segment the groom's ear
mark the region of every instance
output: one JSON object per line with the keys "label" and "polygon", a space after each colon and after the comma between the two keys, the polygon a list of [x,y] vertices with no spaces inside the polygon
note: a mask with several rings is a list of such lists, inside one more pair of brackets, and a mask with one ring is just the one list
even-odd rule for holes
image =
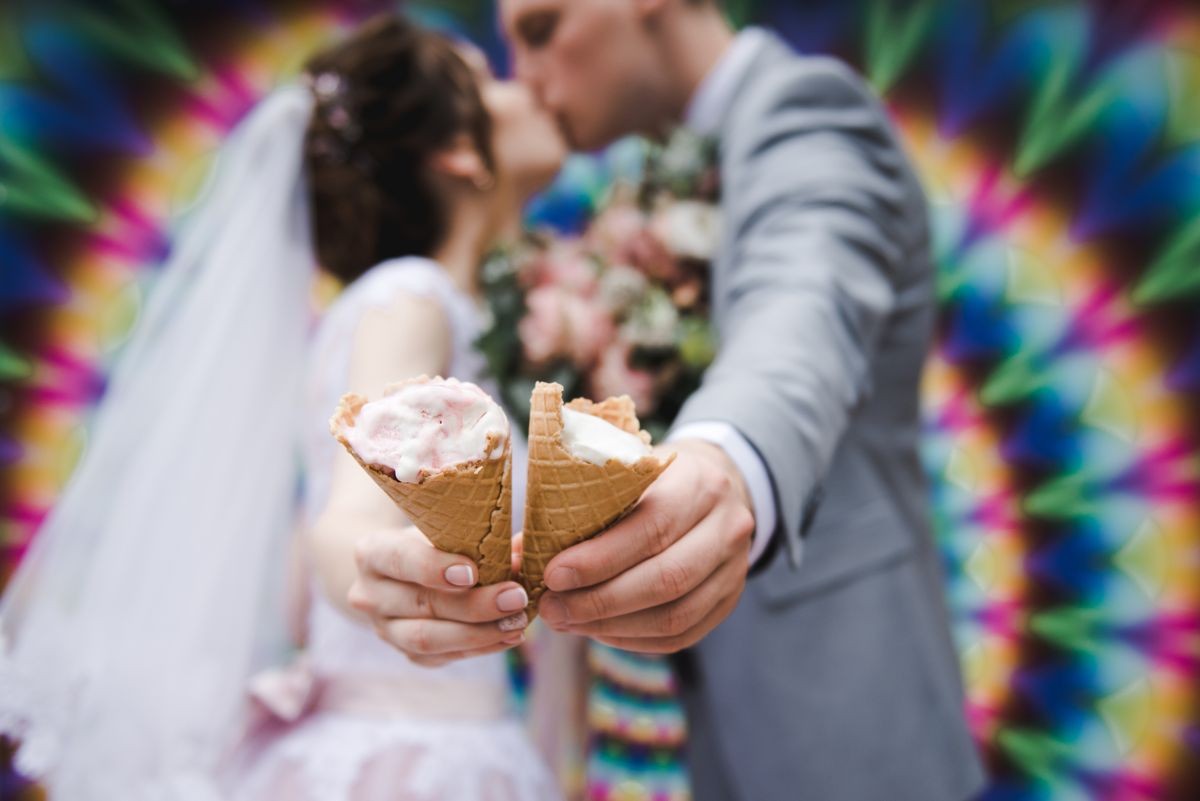
{"label": "groom's ear", "polygon": [[450,177],[463,179],[476,183],[490,178],[490,171],[470,136],[464,133],[456,136],[451,144],[431,155],[429,164],[434,171]]}

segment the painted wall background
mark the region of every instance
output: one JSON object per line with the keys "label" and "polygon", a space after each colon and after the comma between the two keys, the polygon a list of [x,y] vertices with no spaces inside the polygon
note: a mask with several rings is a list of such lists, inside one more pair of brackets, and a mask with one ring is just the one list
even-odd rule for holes
{"label": "painted wall background", "polygon": [[[858,67],[885,98],[925,184],[936,231],[942,316],[926,379],[926,457],[958,640],[968,679],[970,721],[995,777],[985,799],[1122,800],[1200,798],[1200,8],[1194,2],[1113,0],[729,1],[735,20],[771,25],[804,52],[834,53]],[[0,584],[17,564],[85,446],[89,411],[103,392],[106,371],[137,315],[169,236],[224,135],[265,91],[294,75],[305,55],[372,11],[396,5],[374,1],[57,2],[9,0],[0,17]],[[580,226],[602,196],[615,159],[576,159],[530,216],[568,229]],[[478,41],[502,67],[505,58],[488,1],[417,3],[417,11]],[[0,798],[37,797],[17,776],[0,771]]]}

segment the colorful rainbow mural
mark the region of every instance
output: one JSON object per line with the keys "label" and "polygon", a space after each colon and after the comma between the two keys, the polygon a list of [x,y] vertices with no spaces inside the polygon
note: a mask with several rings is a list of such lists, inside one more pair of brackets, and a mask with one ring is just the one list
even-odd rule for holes
{"label": "colorful rainbow mural", "polygon": [[[1200,788],[1200,7],[1183,0],[999,0],[727,1],[736,21],[770,24],[803,51],[833,53],[859,67],[884,97],[926,184],[936,230],[942,312],[938,344],[928,369],[926,462],[934,481],[934,507],[968,685],[969,718],[994,778],[987,801],[1195,799]],[[12,0],[0,14],[0,583],[18,562],[86,444],[88,413],[104,390],[104,377],[151,284],[174,218],[186,205],[220,139],[266,90],[294,73],[306,53],[388,2],[228,0],[188,6],[131,0],[106,4]],[[567,228],[580,225],[626,159],[620,153],[574,161],[532,215]],[[478,41],[502,64],[490,2],[419,3],[417,11]],[[593,798],[675,797],[675,791],[608,784],[600,763]],[[608,757],[639,737],[599,708],[597,721],[614,735]],[[36,797],[15,775],[2,775],[0,798]],[[651,690],[667,680],[649,665],[641,678]],[[654,725],[672,732],[679,726],[666,709]]]}

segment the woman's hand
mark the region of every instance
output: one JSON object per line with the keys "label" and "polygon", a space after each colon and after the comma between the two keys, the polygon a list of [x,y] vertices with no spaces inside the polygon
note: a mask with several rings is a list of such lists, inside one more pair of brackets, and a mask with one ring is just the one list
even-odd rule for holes
{"label": "woman's hand", "polygon": [[367,618],[379,636],[420,665],[437,666],[454,660],[504,650],[522,642],[528,620],[524,609],[529,601],[524,589],[514,581],[477,588],[478,567],[465,557],[436,550],[416,527],[381,529],[360,539],[354,553],[359,574],[347,593],[347,603]]}

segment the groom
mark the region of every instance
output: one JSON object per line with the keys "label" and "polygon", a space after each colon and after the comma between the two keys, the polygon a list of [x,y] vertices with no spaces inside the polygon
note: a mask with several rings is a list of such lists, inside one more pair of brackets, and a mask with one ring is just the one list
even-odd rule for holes
{"label": "groom", "polygon": [[592,150],[633,132],[662,138],[681,124],[720,143],[724,240],[712,267],[713,314],[720,341],[718,357],[676,421],[669,443],[680,455],[630,516],[601,537],[567,550],[549,564],[541,613],[549,624],[630,650],[677,653],[689,723],[690,768],[699,801],[815,798],[824,801],[965,801],[981,788],[982,774],[964,724],[961,682],[950,636],[918,455],[918,384],[935,313],[925,202],[878,101],[848,68],[828,58],[799,56],[764,29],[733,33],[714,0],[499,0],[500,17],[514,53],[516,73],[554,114],[576,149]]}

